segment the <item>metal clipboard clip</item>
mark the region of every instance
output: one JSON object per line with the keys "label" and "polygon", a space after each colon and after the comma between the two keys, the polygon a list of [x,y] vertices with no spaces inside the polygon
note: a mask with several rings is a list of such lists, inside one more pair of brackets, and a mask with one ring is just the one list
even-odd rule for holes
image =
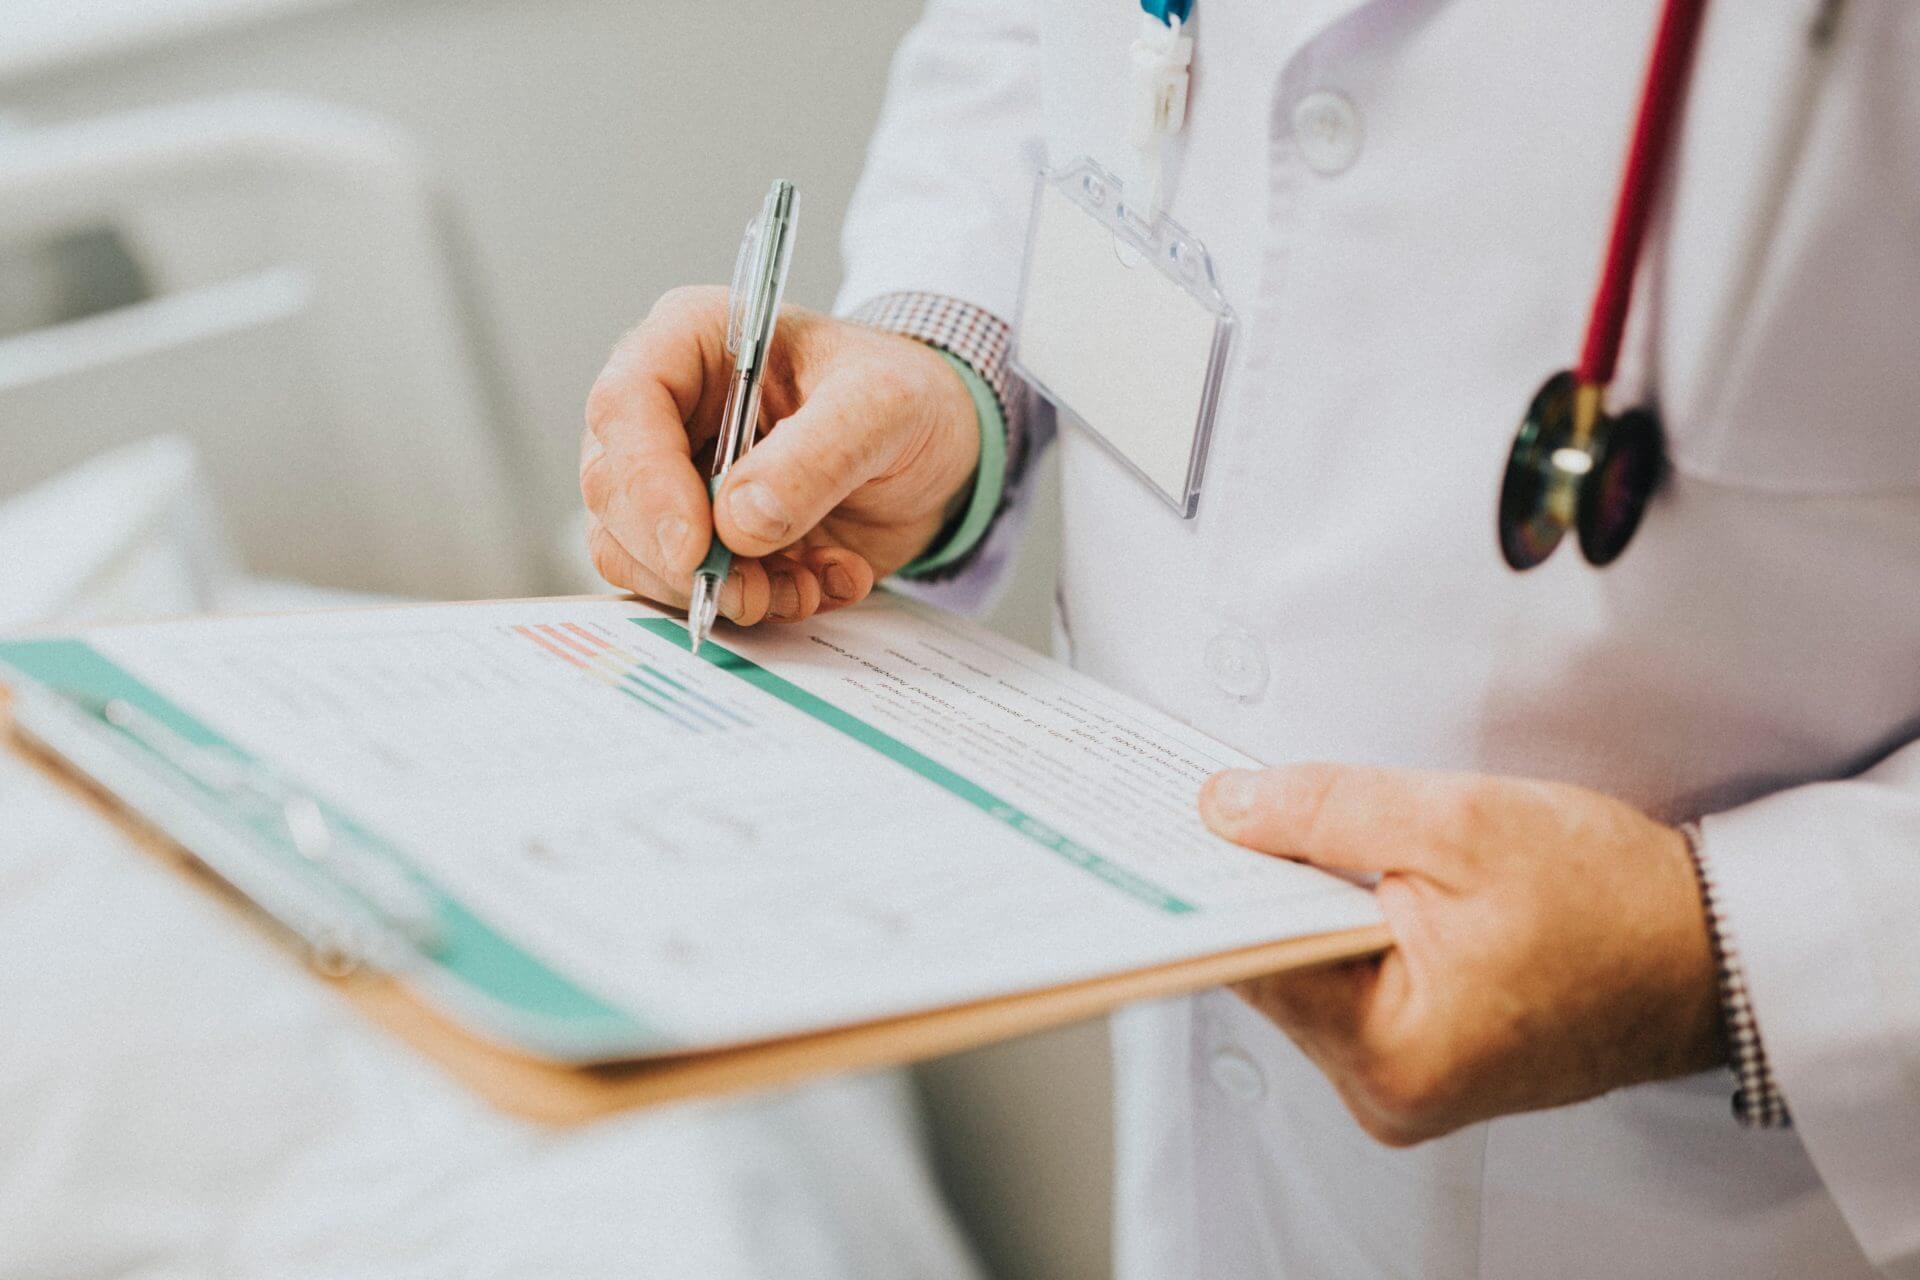
{"label": "metal clipboard clip", "polygon": [[301,942],[309,963],[321,973],[336,977],[363,970],[393,973],[436,951],[443,937],[436,899],[405,867],[281,772],[223,749],[194,741],[126,698],[83,699],[24,682],[13,687],[12,719],[22,737],[96,783]]}

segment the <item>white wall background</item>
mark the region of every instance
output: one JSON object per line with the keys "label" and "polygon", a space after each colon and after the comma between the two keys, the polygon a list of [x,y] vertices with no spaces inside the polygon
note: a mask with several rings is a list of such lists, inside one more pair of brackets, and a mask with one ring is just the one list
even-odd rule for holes
{"label": "white wall background", "polygon": [[[813,307],[829,303],[839,274],[837,231],[879,102],[889,53],[918,10],[917,0],[872,0],[858,5],[739,0],[668,4],[607,0],[0,0],[0,123],[28,126],[242,89],[292,93],[372,112],[413,132],[433,158],[465,251],[476,324],[493,339],[510,425],[527,439],[530,462],[516,481],[532,511],[556,528],[576,509],[573,460],[582,399],[608,348],[658,293],[680,282],[725,280],[744,221],[773,175],[795,179],[807,201],[790,298]],[[950,1182],[990,1261],[1005,1276],[1105,1276],[1109,1168],[1104,1032],[1092,1026],[952,1059],[925,1070]],[[994,623],[1034,647],[1046,646],[1055,522],[1051,499],[1043,502],[1032,547]]]}

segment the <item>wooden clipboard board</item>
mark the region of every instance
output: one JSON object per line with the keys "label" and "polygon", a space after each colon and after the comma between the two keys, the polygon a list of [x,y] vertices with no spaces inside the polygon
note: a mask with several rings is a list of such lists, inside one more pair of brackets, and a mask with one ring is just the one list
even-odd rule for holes
{"label": "wooden clipboard board", "polygon": [[[1384,924],[1271,943],[1024,993],[743,1046],[605,1065],[582,1066],[545,1059],[482,1037],[435,1009],[397,977],[366,974],[335,977],[313,972],[371,1021],[395,1036],[496,1109],[531,1121],[560,1126],[580,1124],[616,1113],[669,1103],[779,1087],[818,1077],[904,1065],[1082,1021],[1138,1001],[1181,995],[1269,974],[1325,965],[1374,955],[1392,945]],[[0,685],[0,726],[7,749],[114,825],[138,849],[241,913],[259,933],[284,941],[268,919],[185,850],[117,802],[110,793],[27,741],[14,728],[5,687]]]}

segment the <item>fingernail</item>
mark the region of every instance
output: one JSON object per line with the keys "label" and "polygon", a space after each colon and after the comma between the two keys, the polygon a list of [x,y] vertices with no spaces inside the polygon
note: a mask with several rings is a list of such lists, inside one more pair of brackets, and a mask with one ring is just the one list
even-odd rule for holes
{"label": "fingernail", "polygon": [[800,591],[794,576],[785,572],[774,577],[771,589],[771,612],[778,617],[792,617],[798,614],[800,607]]}
{"label": "fingernail", "polygon": [[732,620],[737,620],[743,608],[744,600],[744,586],[739,570],[732,569],[722,584],[717,607],[720,614]]}
{"label": "fingernail", "polygon": [[691,549],[686,545],[692,532],[690,523],[681,517],[670,515],[660,518],[656,524],[656,539],[661,559],[661,568],[666,569],[678,565],[688,558]]}
{"label": "fingernail", "polygon": [[856,592],[855,582],[851,574],[839,562],[830,562],[824,569],[822,576],[823,586],[828,595],[839,600],[851,600]]}
{"label": "fingernail", "polygon": [[790,527],[791,519],[784,505],[770,489],[758,482],[748,482],[735,489],[730,499],[730,509],[737,526],[750,535],[764,540],[775,541],[785,537]]}
{"label": "fingernail", "polygon": [[1218,777],[1210,790],[1210,805],[1216,817],[1229,822],[1236,822],[1248,815],[1257,803],[1258,789],[1256,775],[1248,770],[1229,770]]}

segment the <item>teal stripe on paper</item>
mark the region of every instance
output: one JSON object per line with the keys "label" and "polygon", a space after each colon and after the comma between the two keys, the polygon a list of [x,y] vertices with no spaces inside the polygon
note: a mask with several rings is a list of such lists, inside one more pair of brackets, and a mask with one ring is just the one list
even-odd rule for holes
{"label": "teal stripe on paper", "polygon": [[[903,766],[1046,849],[1135,898],[1169,914],[1191,913],[1197,908],[1163,888],[1082,846],[962,775],[871,724],[830,703],[743,656],[708,639],[696,656]],[[639,627],[686,650],[690,648],[685,626],[669,618],[631,618]]]}

